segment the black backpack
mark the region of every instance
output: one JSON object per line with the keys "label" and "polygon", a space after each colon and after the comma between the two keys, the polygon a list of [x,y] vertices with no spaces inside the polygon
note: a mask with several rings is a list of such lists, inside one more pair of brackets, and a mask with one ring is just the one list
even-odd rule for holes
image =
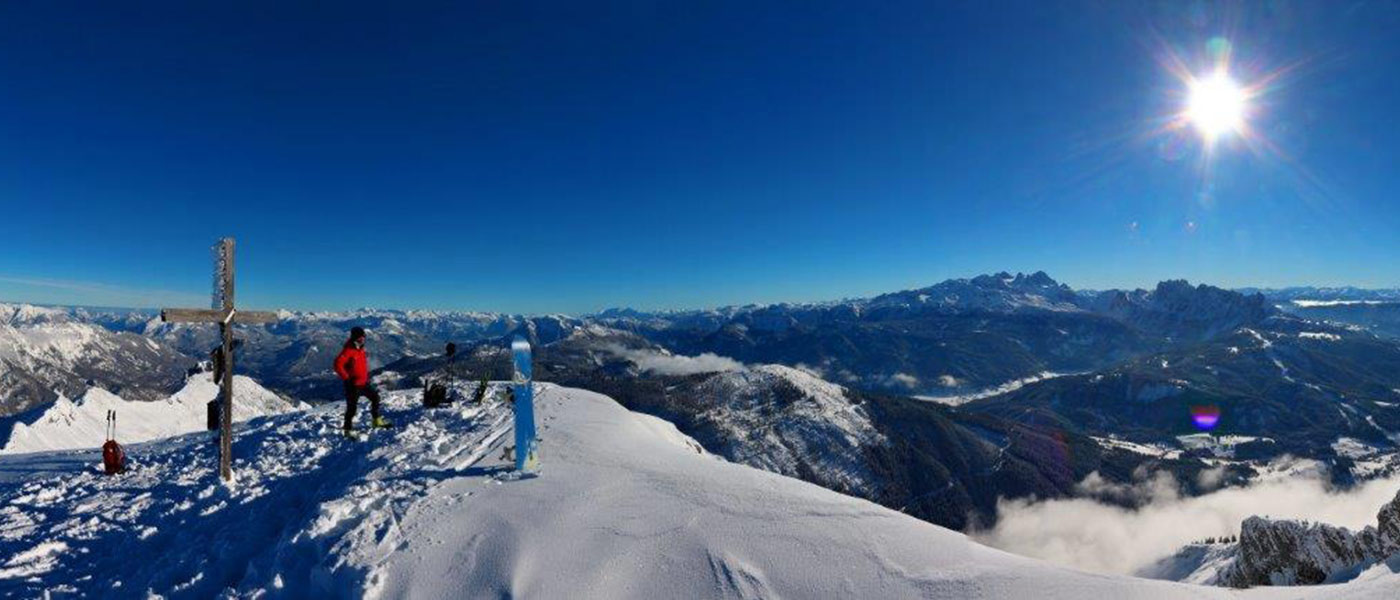
{"label": "black backpack", "polygon": [[435,382],[430,382],[425,385],[423,399],[424,405],[429,408],[433,408],[449,404],[450,400],[447,387],[441,383]]}

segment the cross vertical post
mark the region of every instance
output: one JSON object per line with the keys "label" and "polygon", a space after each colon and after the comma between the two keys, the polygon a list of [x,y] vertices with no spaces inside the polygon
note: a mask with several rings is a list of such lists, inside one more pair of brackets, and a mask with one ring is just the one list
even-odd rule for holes
{"label": "cross vertical post", "polygon": [[260,311],[236,311],[235,306],[234,265],[234,238],[223,238],[214,246],[215,262],[214,297],[212,310],[190,309],[161,309],[161,321],[176,323],[217,323],[220,327],[220,358],[222,369],[220,413],[219,462],[220,477],[225,481],[232,480],[231,461],[234,349],[233,324],[263,324],[278,321],[276,313]]}
{"label": "cross vertical post", "polygon": [[234,315],[234,242],[233,238],[223,238],[218,246],[220,270],[219,268],[221,307],[227,316],[220,324],[223,367],[222,372],[223,380],[220,384],[222,393],[219,446],[220,450],[219,465],[221,479],[227,481],[231,480],[231,441],[234,361],[232,319]]}

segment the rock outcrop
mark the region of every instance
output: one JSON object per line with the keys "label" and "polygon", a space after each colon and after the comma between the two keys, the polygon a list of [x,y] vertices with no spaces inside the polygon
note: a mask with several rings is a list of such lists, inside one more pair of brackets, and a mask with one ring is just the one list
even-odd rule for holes
{"label": "rock outcrop", "polygon": [[1228,567],[1221,570],[1219,584],[1234,587],[1248,587],[1258,585],[1306,585],[1326,582],[1337,574],[1356,571],[1365,566],[1385,559],[1400,551],[1400,493],[1395,498],[1381,508],[1377,516],[1377,524],[1355,532],[1343,527],[1292,520],[1273,520],[1256,516],[1243,521],[1235,561]]}

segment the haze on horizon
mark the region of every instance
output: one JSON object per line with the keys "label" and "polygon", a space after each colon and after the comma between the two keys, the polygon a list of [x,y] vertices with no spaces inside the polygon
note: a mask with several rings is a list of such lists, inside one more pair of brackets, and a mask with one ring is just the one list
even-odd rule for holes
{"label": "haze on horizon", "polygon": [[[1077,289],[1139,288],[1170,278],[1225,287],[1315,285],[1400,288],[1400,207],[1397,203],[1400,82],[1390,75],[1400,56],[1400,6],[1369,3],[1019,3],[1013,7],[937,6],[911,2],[868,7],[725,3],[703,6],[572,5],[401,7],[342,5],[331,18],[312,7],[93,6],[77,14],[55,5],[0,6],[0,78],[6,82],[0,151],[0,301],[123,306],[207,304],[210,243],[227,234],[239,239],[239,302],[251,307],[336,310],[360,306],[581,314],[609,307],[672,309],[870,296],[983,273],[1044,271]],[[1192,78],[1210,82],[1213,104],[1199,104]],[[1211,122],[1209,136],[1177,122],[1183,115]],[[1239,90],[1210,77],[1223,64]]]}

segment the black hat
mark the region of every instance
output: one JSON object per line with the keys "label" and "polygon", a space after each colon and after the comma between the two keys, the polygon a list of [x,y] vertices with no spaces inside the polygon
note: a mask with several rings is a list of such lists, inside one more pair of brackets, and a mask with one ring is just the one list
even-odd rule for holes
{"label": "black hat", "polygon": [[356,326],[351,329],[350,338],[351,340],[355,340],[359,339],[364,338],[366,334],[364,328]]}

